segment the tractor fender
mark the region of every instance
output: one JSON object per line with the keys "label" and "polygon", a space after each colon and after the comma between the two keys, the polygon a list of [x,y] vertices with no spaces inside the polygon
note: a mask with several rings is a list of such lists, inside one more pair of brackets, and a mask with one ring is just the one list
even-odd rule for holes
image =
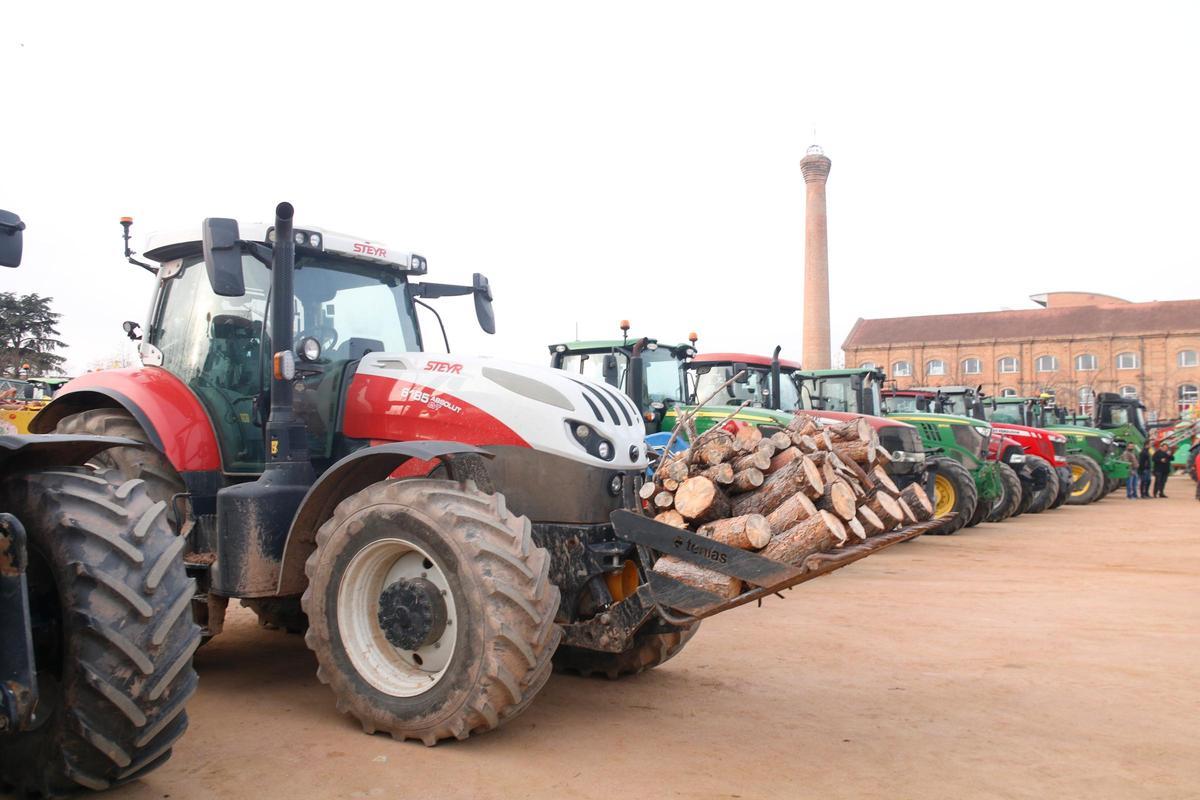
{"label": "tractor fender", "polygon": [[440,460],[453,480],[473,480],[480,489],[486,492],[493,491],[483,458],[492,458],[493,454],[474,446],[457,442],[435,441],[415,441],[391,443],[362,448],[341,459],[319,477],[304,496],[293,519],[284,546],[277,589],[278,597],[301,594],[308,585],[304,570],[305,563],[314,549],[317,530],[332,515],[335,508],[342,500],[374,483],[385,480],[409,459],[428,461]]}
{"label": "tractor fender", "polygon": [[116,446],[128,446],[141,447],[142,443],[119,437],[55,434],[51,435],[0,435],[0,467],[6,470],[41,469],[65,466],[80,466],[103,450]]}
{"label": "tractor fender", "polygon": [[79,412],[100,408],[121,408],[129,412],[143,428],[153,446],[162,452],[179,473],[222,470],[222,462],[218,442],[208,413],[194,392],[179,378],[159,367],[138,367],[87,373],[67,383],[30,423],[30,431],[37,433],[51,433],[63,418]]}

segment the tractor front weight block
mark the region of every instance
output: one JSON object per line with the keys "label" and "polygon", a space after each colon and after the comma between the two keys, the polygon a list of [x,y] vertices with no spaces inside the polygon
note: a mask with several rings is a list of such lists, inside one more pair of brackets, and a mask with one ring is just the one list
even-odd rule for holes
{"label": "tractor front weight block", "polygon": [[953,513],[872,537],[860,543],[829,552],[810,554],[798,565],[779,563],[752,552],[727,546],[693,532],[666,525],[630,511],[617,510],[611,516],[618,539],[636,544],[640,551],[672,556],[741,579],[749,587],[737,596],[729,599],[689,586],[664,575],[648,571],[648,580],[635,595],[609,609],[607,614],[626,614],[620,607],[626,603],[648,604],[670,623],[683,624],[708,617],[762,598],[841,568],[893,545],[912,539],[951,520]]}

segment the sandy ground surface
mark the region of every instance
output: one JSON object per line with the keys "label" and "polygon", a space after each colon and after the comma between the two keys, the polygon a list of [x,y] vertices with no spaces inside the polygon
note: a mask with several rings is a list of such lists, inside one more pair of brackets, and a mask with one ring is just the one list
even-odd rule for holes
{"label": "sandy ground surface", "polygon": [[658,670],[619,682],[555,675],[528,712],[498,732],[433,748],[362,734],[356,722],[335,712],[332,694],[314,678],[314,660],[298,637],[260,629],[244,609],[232,614],[229,629],[197,656],[202,685],[191,709],[191,727],[169,763],[143,781],[110,793],[110,798],[525,798],[991,798],[1200,798],[1200,504],[1191,498],[1192,482],[1176,478],[1170,500],[1126,501],[1121,497],[899,546],[766,603],[764,608],[745,607],[710,620],[681,656]]}

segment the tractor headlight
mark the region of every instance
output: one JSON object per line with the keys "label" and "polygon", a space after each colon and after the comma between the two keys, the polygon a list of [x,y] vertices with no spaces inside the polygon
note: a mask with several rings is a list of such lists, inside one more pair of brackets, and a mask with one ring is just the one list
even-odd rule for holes
{"label": "tractor headlight", "polygon": [[319,341],[312,337],[305,337],[301,342],[299,349],[299,353],[302,359],[309,362],[314,362],[321,356],[321,347]]}
{"label": "tractor headlight", "polygon": [[322,241],[321,235],[317,233],[311,233],[309,240],[309,245],[313,248],[320,248]]}
{"label": "tractor headlight", "polygon": [[615,449],[613,443],[605,438],[588,424],[575,421],[567,421],[567,426],[569,431],[579,445],[589,454],[604,461],[612,461],[615,455]]}
{"label": "tractor headlight", "polygon": [[1101,441],[1106,445],[1111,445],[1113,442],[1113,438],[1111,437],[1101,437]]}
{"label": "tractor headlight", "polygon": [[623,486],[623,473],[617,473],[612,476],[608,488],[610,495],[614,497],[619,497],[621,494]]}
{"label": "tractor headlight", "polygon": [[610,460],[612,456],[612,446],[606,441],[600,441],[597,446],[597,453],[599,457],[605,460]]}

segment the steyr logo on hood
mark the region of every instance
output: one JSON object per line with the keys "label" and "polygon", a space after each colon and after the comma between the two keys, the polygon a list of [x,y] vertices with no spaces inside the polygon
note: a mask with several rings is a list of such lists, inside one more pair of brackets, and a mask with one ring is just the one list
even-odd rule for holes
{"label": "steyr logo on hood", "polygon": [[429,371],[452,374],[461,374],[462,370],[462,364],[440,361],[430,361],[425,365],[425,370]]}

